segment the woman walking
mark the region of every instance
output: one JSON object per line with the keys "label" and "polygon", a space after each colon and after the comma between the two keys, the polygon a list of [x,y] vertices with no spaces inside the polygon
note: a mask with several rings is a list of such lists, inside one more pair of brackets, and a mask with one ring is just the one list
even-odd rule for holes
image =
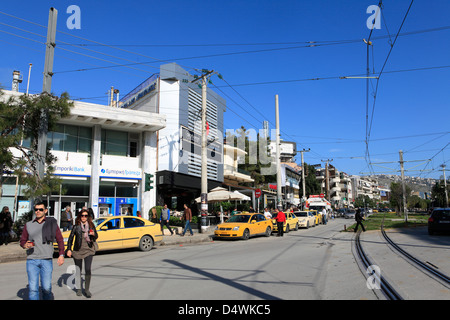
{"label": "woman walking", "polygon": [[[82,296],[81,283],[81,273],[83,261],[84,259],[85,269],[85,294],[89,299],[92,295],[89,290],[91,281],[91,269],[93,258],[95,254],[97,246],[96,240],[98,236],[96,229],[89,214],[88,210],[83,209],[80,212],[75,221],[75,225],[72,230],[67,243],[67,257],[73,257],[76,268],[76,279],[75,277],[76,293],[78,296]],[[72,249],[73,244],[73,251]]]}

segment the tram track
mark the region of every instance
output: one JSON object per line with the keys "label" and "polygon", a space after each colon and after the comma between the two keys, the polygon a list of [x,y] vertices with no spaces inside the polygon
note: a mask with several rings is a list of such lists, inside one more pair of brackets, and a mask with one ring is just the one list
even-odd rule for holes
{"label": "tram track", "polygon": [[450,277],[447,275],[439,271],[434,267],[422,261],[414,256],[403,249],[397,244],[389,237],[384,229],[384,218],[381,227],[381,232],[386,242],[393,248],[397,251],[399,255],[405,258],[413,264],[417,268],[425,273],[429,275],[434,279],[446,287],[450,289]]}
{"label": "tram track", "polygon": [[[375,282],[379,284],[379,288],[384,295],[388,300],[403,300],[403,298],[386,279],[386,278],[382,276],[376,272],[372,272],[370,276],[375,280]],[[360,236],[361,232],[359,230],[355,237],[355,246],[358,257],[362,264],[365,270],[361,270],[364,272],[371,269],[373,265],[369,258],[365,252],[361,243]]]}

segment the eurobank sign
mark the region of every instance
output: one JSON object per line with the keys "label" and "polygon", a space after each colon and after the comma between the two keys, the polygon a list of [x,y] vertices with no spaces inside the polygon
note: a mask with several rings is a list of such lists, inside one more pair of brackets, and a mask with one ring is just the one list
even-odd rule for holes
{"label": "eurobank sign", "polygon": [[[129,179],[142,180],[142,169],[129,169],[104,167],[100,167],[99,178],[110,178]],[[91,165],[80,166],[70,165],[56,165],[54,174],[60,176],[90,177],[91,177]]]}
{"label": "eurobank sign", "polygon": [[113,178],[128,179],[132,179],[141,180],[142,178],[142,170],[140,169],[123,169],[107,168],[101,167],[100,170],[100,175],[99,173],[100,178]]}

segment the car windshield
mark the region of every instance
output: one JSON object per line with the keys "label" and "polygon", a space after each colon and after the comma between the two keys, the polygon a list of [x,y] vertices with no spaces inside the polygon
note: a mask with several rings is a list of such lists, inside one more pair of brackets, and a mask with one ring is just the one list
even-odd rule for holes
{"label": "car windshield", "polygon": [[227,223],[231,222],[236,223],[244,223],[248,222],[251,215],[244,215],[238,214],[240,215],[235,215],[229,218],[226,222]]}
{"label": "car windshield", "polygon": [[354,214],[357,212],[353,210],[350,210],[345,213],[347,214]]}
{"label": "car windshield", "polygon": [[450,210],[437,210],[433,211],[432,215],[437,218],[450,217]]}
{"label": "car windshield", "polygon": [[93,222],[95,226],[96,227],[97,227],[107,219],[105,218],[100,218],[93,220]]}
{"label": "car windshield", "polygon": [[300,217],[305,217],[307,216],[307,212],[294,212],[295,216]]}

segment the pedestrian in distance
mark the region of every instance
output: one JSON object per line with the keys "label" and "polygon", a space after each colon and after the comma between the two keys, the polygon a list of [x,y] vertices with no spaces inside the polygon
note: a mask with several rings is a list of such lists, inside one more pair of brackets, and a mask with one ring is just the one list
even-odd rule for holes
{"label": "pedestrian in distance", "polygon": [[150,221],[156,224],[157,223],[158,223],[157,215],[157,211],[156,207],[153,207],[151,210],[151,214]]}
{"label": "pedestrian in distance", "polygon": [[322,210],[322,221],[325,226],[327,223],[327,212],[325,208]]}
{"label": "pedestrian in distance", "polygon": [[53,299],[52,288],[53,256],[54,250],[53,243],[55,239],[58,245],[59,255],[57,262],[60,267],[64,262],[64,241],[56,220],[52,217],[46,217],[48,210],[45,203],[39,201],[34,204],[35,219],[26,223],[23,230],[20,241],[20,246],[27,250],[27,257],[26,268],[28,277],[29,295],[29,300],[39,300],[39,278],[41,283],[44,300],[48,300]]}
{"label": "pedestrian in distance", "polygon": [[365,229],[363,224],[362,221],[365,220],[362,215],[361,212],[362,211],[358,208],[355,215],[355,221],[357,222],[355,227],[354,232],[357,232],[358,228],[359,224],[364,232],[365,232]]}
{"label": "pedestrian in distance", "polygon": [[91,208],[86,209],[88,210],[88,213],[91,219],[93,220],[95,219],[95,215],[93,209]]}
{"label": "pedestrian in distance", "polygon": [[264,210],[264,215],[267,220],[273,219],[272,218],[272,216],[268,208],[266,207]]}
{"label": "pedestrian in distance", "polygon": [[6,206],[5,205],[0,213],[0,245],[4,244],[8,245],[10,238],[10,231],[11,233],[13,223],[10,211],[9,212],[9,207]]}
{"label": "pedestrian in distance", "polygon": [[185,225],[184,230],[181,236],[184,236],[186,232],[187,229],[189,229],[191,237],[192,235],[193,237],[193,233],[190,223],[192,219],[192,212],[190,208],[185,204],[184,205],[184,213],[183,218],[185,221]]}
{"label": "pedestrian in distance", "polygon": [[70,210],[70,206],[66,206],[65,211],[61,213],[61,218],[60,227],[64,230],[62,231],[72,230],[73,222],[73,215],[71,211]]}
{"label": "pedestrian in distance", "polygon": [[88,211],[89,210],[81,210],[76,219],[75,224],[68,239],[66,253],[68,257],[73,257],[76,268],[75,286],[77,296],[82,296],[81,281],[81,273],[83,262],[84,260],[85,270],[85,294],[89,299],[92,295],[90,291],[91,278],[92,276],[91,269],[94,256],[98,247],[96,241],[98,237],[97,231]]}
{"label": "pedestrian in distance", "polygon": [[277,232],[278,232],[277,236],[279,237],[283,237],[284,235],[284,231],[283,229],[285,221],[286,223],[286,218],[285,213],[280,210],[279,209],[275,219],[277,223]]}
{"label": "pedestrian in distance", "polygon": [[167,206],[167,204],[164,204],[164,208],[161,211],[160,223],[161,227],[161,232],[164,234],[163,230],[164,226],[165,225],[170,232],[173,237],[173,233],[174,234],[171,228],[169,227],[170,211]]}

